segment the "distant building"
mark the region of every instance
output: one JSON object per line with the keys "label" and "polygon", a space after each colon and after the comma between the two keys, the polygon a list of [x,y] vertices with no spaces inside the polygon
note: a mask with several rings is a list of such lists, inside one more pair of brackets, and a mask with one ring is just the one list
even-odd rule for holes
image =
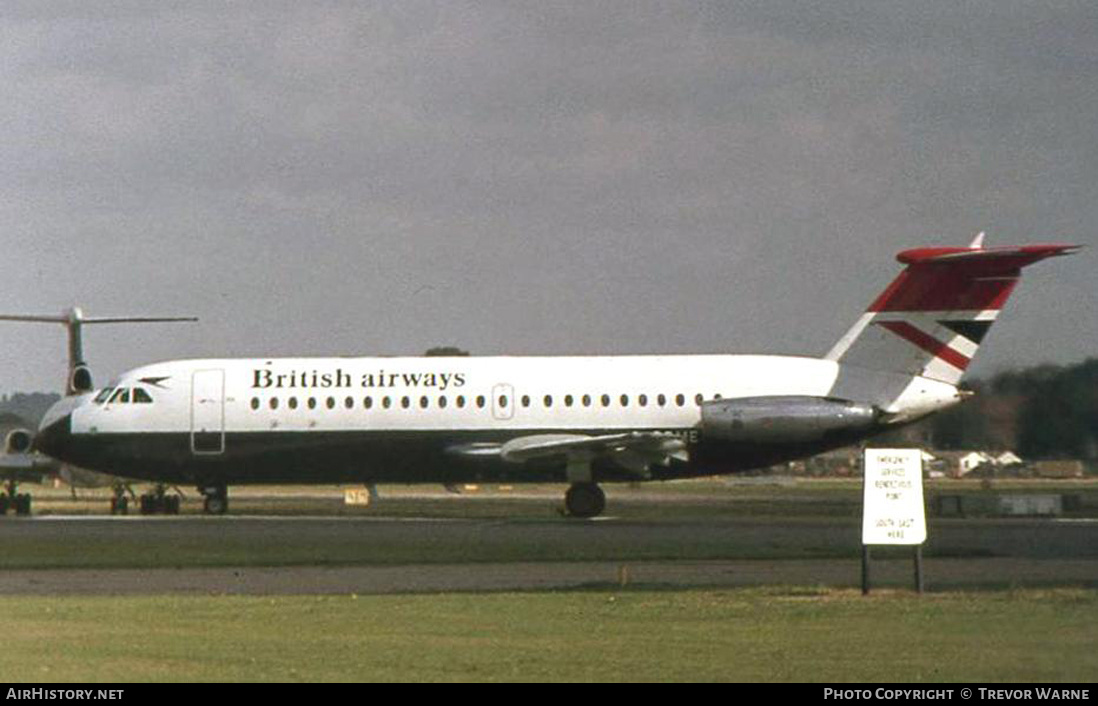
{"label": "distant building", "polygon": [[971,473],[983,465],[994,465],[994,460],[991,454],[975,451],[935,451],[932,455],[936,458],[931,464],[931,468],[942,473],[948,477],[961,478]]}
{"label": "distant building", "polygon": [[1006,451],[993,456],[993,462],[1000,467],[1004,467],[1023,464],[1025,462],[1018,456],[1010,451]]}
{"label": "distant building", "polygon": [[1043,478],[1058,479],[1081,478],[1084,474],[1084,465],[1082,461],[1076,460],[1060,460],[1058,461],[1038,461],[1034,466],[1037,475]]}

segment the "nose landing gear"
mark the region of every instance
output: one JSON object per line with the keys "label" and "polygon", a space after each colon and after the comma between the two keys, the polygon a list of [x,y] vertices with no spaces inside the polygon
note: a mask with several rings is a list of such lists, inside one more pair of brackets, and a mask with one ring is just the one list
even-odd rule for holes
{"label": "nose landing gear", "polygon": [[222,515],[226,513],[228,509],[227,486],[222,485],[199,487],[199,491],[204,495],[204,513],[211,515]]}

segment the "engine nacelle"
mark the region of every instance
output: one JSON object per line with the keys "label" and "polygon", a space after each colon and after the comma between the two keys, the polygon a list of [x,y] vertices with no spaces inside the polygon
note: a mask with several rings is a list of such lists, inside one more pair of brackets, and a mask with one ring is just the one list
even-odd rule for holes
{"label": "engine nacelle", "polygon": [[9,454],[25,454],[30,452],[33,441],[33,435],[30,431],[23,429],[14,429],[7,434],[5,441],[5,451]]}
{"label": "engine nacelle", "polygon": [[85,364],[77,364],[72,370],[69,383],[70,387],[70,391],[79,394],[89,392],[94,389],[94,384],[90,370]]}
{"label": "engine nacelle", "polygon": [[705,401],[701,407],[701,429],[704,437],[726,441],[756,443],[789,443],[818,441],[831,434],[869,432],[879,420],[882,412],[873,405],[831,398],[804,396],[771,396]]}

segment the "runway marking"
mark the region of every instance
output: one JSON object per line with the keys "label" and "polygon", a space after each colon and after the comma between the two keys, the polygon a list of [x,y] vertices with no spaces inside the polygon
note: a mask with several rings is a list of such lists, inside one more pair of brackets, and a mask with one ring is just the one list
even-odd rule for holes
{"label": "runway marking", "polygon": [[355,522],[420,523],[424,522],[441,523],[470,523],[484,520],[469,518],[397,517],[362,517],[295,515],[219,515],[215,516],[195,515],[44,515],[21,519],[21,521],[48,522],[102,522],[106,521],[127,522],[169,522],[173,521],[190,522],[232,521],[236,522],[259,521],[302,522]]}

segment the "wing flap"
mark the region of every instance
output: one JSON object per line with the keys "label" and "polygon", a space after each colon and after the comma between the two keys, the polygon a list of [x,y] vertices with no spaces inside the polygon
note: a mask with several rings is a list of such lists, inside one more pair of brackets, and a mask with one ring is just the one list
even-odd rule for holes
{"label": "wing flap", "polygon": [[676,436],[647,432],[630,432],[626,433],[593,436],[573,434],[554,434],[520,437],[504,443],[500,448],[500,455],[503,460],[514,463],[519,463],[542,458],[561,458],[570,463],[589,463],[598,458],[606,458],[623,468],[641,477],[648,477],[652,465],[669,465],[674,460],[687,461],[687,450],[685,441]]}

